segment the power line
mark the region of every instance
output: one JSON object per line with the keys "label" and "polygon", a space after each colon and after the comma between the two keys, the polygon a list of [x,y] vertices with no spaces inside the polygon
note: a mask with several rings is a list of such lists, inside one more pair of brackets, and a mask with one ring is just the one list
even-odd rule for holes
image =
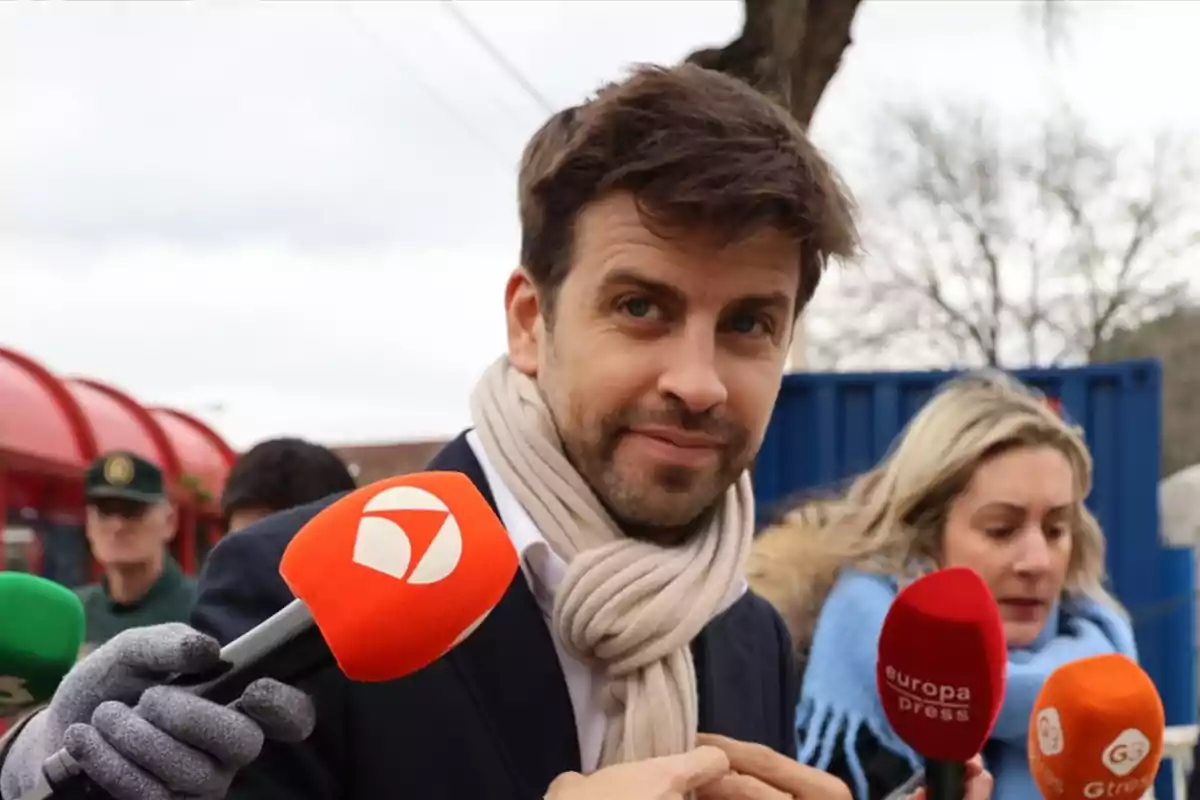
{"label": "power line", "polygon": [[345,18],[366,38],[372,42],[390,61],[425,91],[434,102],[449,116],[455,119],[467,133],[478,140],[481,145],[505,162],[510,160],[488,135],[465,114],[448,101],[438,89],[424,79],[419,70],[400,58],[396,47],[384,39],[362,21],[347,3],[343,3],[338,6],[344,13]]}
{"label": "power line", "polygon": [[[488,110],[493,110],[508,118],[524,136],[528,131],[530,120],[530,109],[520,98],[517,93],[495,91],[492,85],[495,81],[496,69],[486,54],[482,54],[480,58],[455,60],[465,67],[467,60],[478,62],[472,65],[472,89],[484,89],[473,96],[472,108],[478,103],[485,103],[493,107]],[[437,38],[442,53],[454,53],[463,48],[462,32],[457,25],[450,25],[451,20],[446,20],[447,24],[430,26],[429,34]],[[485,81],[476,77],[481,69],[485,71],[489,80]],[[469,47],[470,50],[478,52],[477,47]]]}
{"label": "power line", "polygon": [[555,107],[489,39],[483,32],[478,29],[452,0],[443,0],[442,8],[448,12],[471,38],[491,57],[493,61],[539,105],[547,113],[554,114]]}

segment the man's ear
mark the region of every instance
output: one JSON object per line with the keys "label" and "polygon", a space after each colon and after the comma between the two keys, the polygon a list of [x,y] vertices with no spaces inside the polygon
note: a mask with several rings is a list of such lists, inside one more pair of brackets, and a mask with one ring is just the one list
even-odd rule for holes
{"label": "man's ear", "polygon": [[536,377],[539,360],[539,348],[545,336],[545,330],[540,297],[528,273],[522,268],[517,268],[508,278],[505,293],[506,317],[509,359],[515,368],[531,377]]}

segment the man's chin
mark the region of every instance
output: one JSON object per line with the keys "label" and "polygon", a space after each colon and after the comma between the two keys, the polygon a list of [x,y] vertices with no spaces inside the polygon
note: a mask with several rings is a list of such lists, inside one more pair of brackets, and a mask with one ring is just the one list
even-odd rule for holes
{"label": "man's chin", "polygon": [[[732,482],[722,476],[720,466],[688,467],[631,457],[633,453],[618,448],[614,458],[588,480],[611,515],[634,538],[657,542],[664,538],[675,539],[706,524],[713,507]],[[662,532],[661,536],[655,533],[659,528]]]}
{"label": "man's chin", "polygon": [[[622,492],[620,497],[605,501],[611,514],[625,532],[633,538],[664,544],[672,544],[685,540],[708,524],[714,504],[709,493],[673,493],[648,481],[635,485],[634,492]],[[661,496],[667,502],[647,502],[646,490]]]}

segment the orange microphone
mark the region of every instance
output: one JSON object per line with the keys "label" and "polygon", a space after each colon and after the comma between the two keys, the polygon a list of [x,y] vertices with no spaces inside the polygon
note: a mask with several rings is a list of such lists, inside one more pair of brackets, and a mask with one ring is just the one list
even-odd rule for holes
{"label": "orange microphone", "polygon": [[1162,701],[1150,677],[1134,661],[1123,655],[1108,654],[1071,661],[1053,672],[1043,684],[1030,721],[1028,756],[1032,775],[1044,798],[1051,800],[1135,800],[1151,789],[1162,757],[1165,720]]}
{"label": "orange microphone", "polygon": [[370,682],[393,680],[425,667],[466,638],[500,601],[518,570],[518,556],[502,524],[472,481],[459,472],[427,472],[387,479],[357,490],[318,514],[290,543],[281,560],[280,573],[296,597],[306,606],[343,673],[352,680]]}
{"label": "orange microphone", "polygon": [[[202,676],[175,676],[166,682],[223,705],[235,701],[252,681],[267,676],[290,684],[334,663],[349,680],[378,683],[400,678],[428,666],[471,634],[503,597],[519,567],[518,556],[502,524],[479,491],[465,475],[455,472],[426,472],[385,479],[353,491],[319,512],[292,539],[281,558],[280,573],[296,599],[271,617],[222,648],[220,668]],[[45,782],[22,799],[105,797],[63,749],[46,761]]]}
{"label": "orange microphone", "polygon": [[233,702],[251,681],[267,676],[291,683],[334,661],[345,676],[355,681],[380,682],[399,678],[425,667],[467,637],[500,601],[518,570],[518,556],[501,522],[470,479],[458,472],[427,472],[389,478],[355,490],[318,513],[292,539],[281,558],[280,573],[297,600],[222,649],[222,674],[188,677],[185,682],[200,696],[222,703]]}

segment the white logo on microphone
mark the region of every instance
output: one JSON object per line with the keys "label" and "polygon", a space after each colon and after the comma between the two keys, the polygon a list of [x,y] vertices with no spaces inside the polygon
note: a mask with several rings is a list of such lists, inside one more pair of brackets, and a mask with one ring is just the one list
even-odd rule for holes
{"label": "white logo on microphone", "polygon": [[[457,521],[446,505],[434,494],[413,486],[395,486],[382,491],[365,504],[363,517],[359,522],[353,555],[353,562],[411,584],[431,584],[446,579],[458,565],[462,552],[462,535]],[[444,512],[445,518],[427,550],[409,574],[413,556],[412,540],[401,525],[393,517],[370,515],[406,511]]]}
{"label": "white logo on microphone", "polygon": [[1037,737],[1039,749],[1043,755],[1050,756],[1058,755],[1063,752],[1063,733],[1059,712],[1053,706],[1040,710],[1037,716]]}
{"label": "white logo on microphone", "polygon": [[1123,777],[1127,775],[1141,763],[1147,756],[1150,750],[1150,741],[1139,729],[1129,728],[1119,734],[1113,742],[1104,749],[1101,760],[1105,767],[1117,777]]}
{"label": "white logo on microphone", "polygon": [[12,676],[0,676],[0,708],[7,706],[24,706],[32,704],[35,699],[26,687],[24,679]]}
{"label": "white logo on microphone", "polygon": [[971,695],[969,687],[933,682],[905,673],[889,664],[884,669],[886,681],[890,689],[896,696],[896,701],[901,712],[922,716],[932,720],[966,723],[971,721],[970,707]]}

